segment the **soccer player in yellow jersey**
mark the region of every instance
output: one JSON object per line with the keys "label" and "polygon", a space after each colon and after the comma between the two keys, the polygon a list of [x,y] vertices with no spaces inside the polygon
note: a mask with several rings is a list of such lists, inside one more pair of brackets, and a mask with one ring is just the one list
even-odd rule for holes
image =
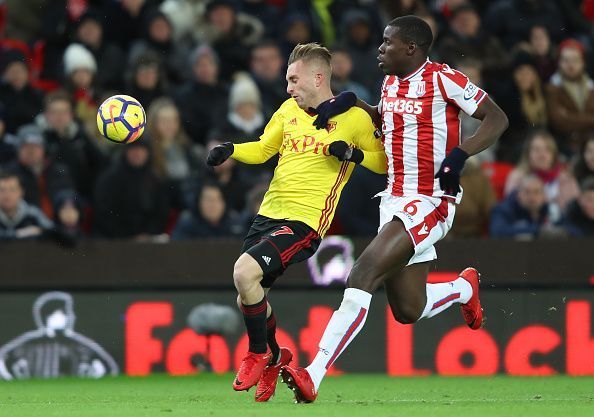
{"label": "soccer player in yellow jersey", "polygon": [[267,401],[274,393],[280,368],[291,361],[292,355],[288,349],[279,347],[274,338],[276,321],[266,296],[274,281],[290,264],[303,261],[313,255],[331,224],[341,192],[357,163],[375,172],[386,173],[387,164],[383,146],[369,115],[362,109],[354,107],[330,120],[325,129],[318,130],[313,124],[316,117],[316,108],[322,103],[333,98],[330,86],[331,68],[329,51],[316,43],[296,46],[289,59],[287,73],[287,91],[291,97],[275,112],[258,141],[240,144],[225,143],[214,148],[209,153],[207,163],[212,166],[219,165],[229,157],[248,164],[261,164],[278,153],[280,157],[271,183],[259,211],[245,239],[241,254],[234,267],[234,283],[239,293],[238,304],[243,313],[249,340],[249,350],[241,365],[233,385],[236,391],[246,390],[257,384],[256,401]]}

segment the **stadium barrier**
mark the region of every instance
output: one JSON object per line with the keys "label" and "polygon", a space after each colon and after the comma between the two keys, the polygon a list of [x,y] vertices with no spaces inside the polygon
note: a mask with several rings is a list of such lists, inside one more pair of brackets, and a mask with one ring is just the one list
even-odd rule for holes
{"label": "stadium barrier", "polygon": [[[0,245],[0,378],[11,379],[65,375],[96,377],[119,374],[142,375],[160,371],[176,375],[208,371],[223,372],[235,370],[248,345],[241,323],[232,333],[227,319],[225,334],[197,332],[188,326],[188,317],[195,307],[208,305],[227,306],[235,312],[235,294],[231,281],[232,267],[240,247],[240,241],[178,242],[164,245],[90,241],[73,248],[61,248],[48,243],[24,242]],[[590,240],[519,242],[491,240],[487,241],[447,241],[440,243],[439,256],[430,279],[437,281],[450,278],[466,265],[476,265],[483,273],[482,297],[488,321],[485,328],[474,332],[463,325],[458,306],[411,327],[395,323],[381,291],[374,298],[365,329],[330,371],[335,374],[347,372],[381,372],[396,376],[423,375],[488,375],[498,373],[517,375],[546,375],[560,373],[572,375],[594,375],[593,287],[594,263],[588,258],[594,242]],[[331,314],[341,301],[345,276],[367,241],[330,236],[315,258],[290,268],[270,296],[278,318],[280,343],[293,349],[300,364],[307,364],[317,352],[317,343]]]}
{"label": "stadium barrier", "polygon": [[[198,334],[188,326],[187,317],[194,307],[212,303],[234,307],[235,295],[232,291],[196,291],[156,291],[11,293],[0,295],[0,314],[3,324],[0,333],[0,378],[7,379],[69,375],[97,377],[122,373],[138,376],[159,372],[181,375],[207,371],[226,372],[236,369],[247,348],[247,340],[241,324],[233,332],[224,336],[216,334]],[[362,372],[380,372],[395,376],[430,375],[489,375],[500,373],[515,375],[548,375],[562,373],[573,375],[594,375],[594,335],[592,327],[594,293],[572,290],[486,290],[482,296],[488,321],[484,329],[472,331],[463,324],[459,308],[455,307],[432,319],[422,321],[413,326],[397,324],[392,317],[382,292],[374,297],[366,325],[361,334],[332,368],[331,373]],[[317,344],[327,322],[340,302],[342,290],[304,290],[294,289],[272,292],[270,298],[278,318],[277,336],[280,344],[293,350],[300,365],[308,363],[317,352]]]}
{"label": "stadium barrier", "polygon": [[[17,242],[0,245],[0,289],[32,290],[61,288],[82,289],[210,288],[215,287],[232,288],[232,270],[241,246],[240,240],[226,240],[171,242],[166,244],[134,243],[123,241],[93,241],[82,241],[76,248],[62,248],[54,244],[37,242]],[[500,286],[582,286],[594,284],[594,263],[591,258],[594,248],[594,240],[588,239],[524,241],[484,240],[441,241],[437,246],[439,258],[434,264],[435,277],[443,276],[448,277],[468,266],[476,266],[481,272],[485,284]],[[281,287],[342,286],[346,274],[356,258],[367,245],[369,239],[351,239],[339,236],[330,236],[324,239],[316,255],[307,262],[291,266],[277,283]]]}

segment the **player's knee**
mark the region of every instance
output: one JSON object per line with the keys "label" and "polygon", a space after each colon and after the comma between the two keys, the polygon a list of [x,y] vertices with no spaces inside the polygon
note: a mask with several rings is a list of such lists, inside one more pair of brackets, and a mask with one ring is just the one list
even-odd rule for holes
{"label": "player's knee", "polygon": [[418,307],[411,305],[404,305],[399,307],[396,309],[392,308],[392,314],[396,321],[402,324],[412,324],[418,321],[422,313],[422,308],[421,311]]}
{"label": "player's knee", "polygon": [[349,288],[355,288],[372,293],[378,288],[381,283],[381,274],[371,265],[367,265],[364,263],[357,262],[353,267],[349,275],[347,282]]}
{"label": "player's knee", "polygon": [[238,295],[236,301],[238,307],[241,311],[243,303],[242,302],[241,297],[242,296]]}
{"label": "player's knee", "polygon": [[259,281],[259,277],[257,273],[249,262],[246,262],[245,259],[240,257],[235,263],[234,268],[233,276],[235,287],[239,290],[253,285]]}

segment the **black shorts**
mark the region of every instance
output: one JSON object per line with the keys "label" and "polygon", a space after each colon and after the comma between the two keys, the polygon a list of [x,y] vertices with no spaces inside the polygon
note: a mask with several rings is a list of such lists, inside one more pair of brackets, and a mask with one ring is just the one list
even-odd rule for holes
{"label": "black shorts", "polygon": [[306,260],[314,254],[319,246],[321,239],[317,232],[304,223],[296,221],[272,219],[258,214],[254,219],[243,244],[241,252],[250,254],[259,264],[264,272],[261,284],[263,288],[270,288],[276,279],[282,274],[289,265]]}

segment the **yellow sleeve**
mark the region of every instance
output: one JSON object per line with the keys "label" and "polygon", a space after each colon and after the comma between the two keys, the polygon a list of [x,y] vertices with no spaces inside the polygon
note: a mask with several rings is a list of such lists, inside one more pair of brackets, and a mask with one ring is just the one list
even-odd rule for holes
{"label": "yellow sleeve", "polygon": [[387,157],[386,157],[383,145],[380,139],[375,137],[375,128],[368,114],[365,113],[356,118],[353,141],[356,147],[362,151],[364,156],[361,165],[374,172],[381,174],[387,173]]}
{"label": "yellow sleeve", "polygon": [[278,110],[272,117],[266,126],[264,132],[257,141],[238,144],[234,144],[234,151],[231,157],[241,162],[248,164],[260,164],[265,162],[273,156],[278,153],[282,144],[283,136],[283,126],[282,117]]}

